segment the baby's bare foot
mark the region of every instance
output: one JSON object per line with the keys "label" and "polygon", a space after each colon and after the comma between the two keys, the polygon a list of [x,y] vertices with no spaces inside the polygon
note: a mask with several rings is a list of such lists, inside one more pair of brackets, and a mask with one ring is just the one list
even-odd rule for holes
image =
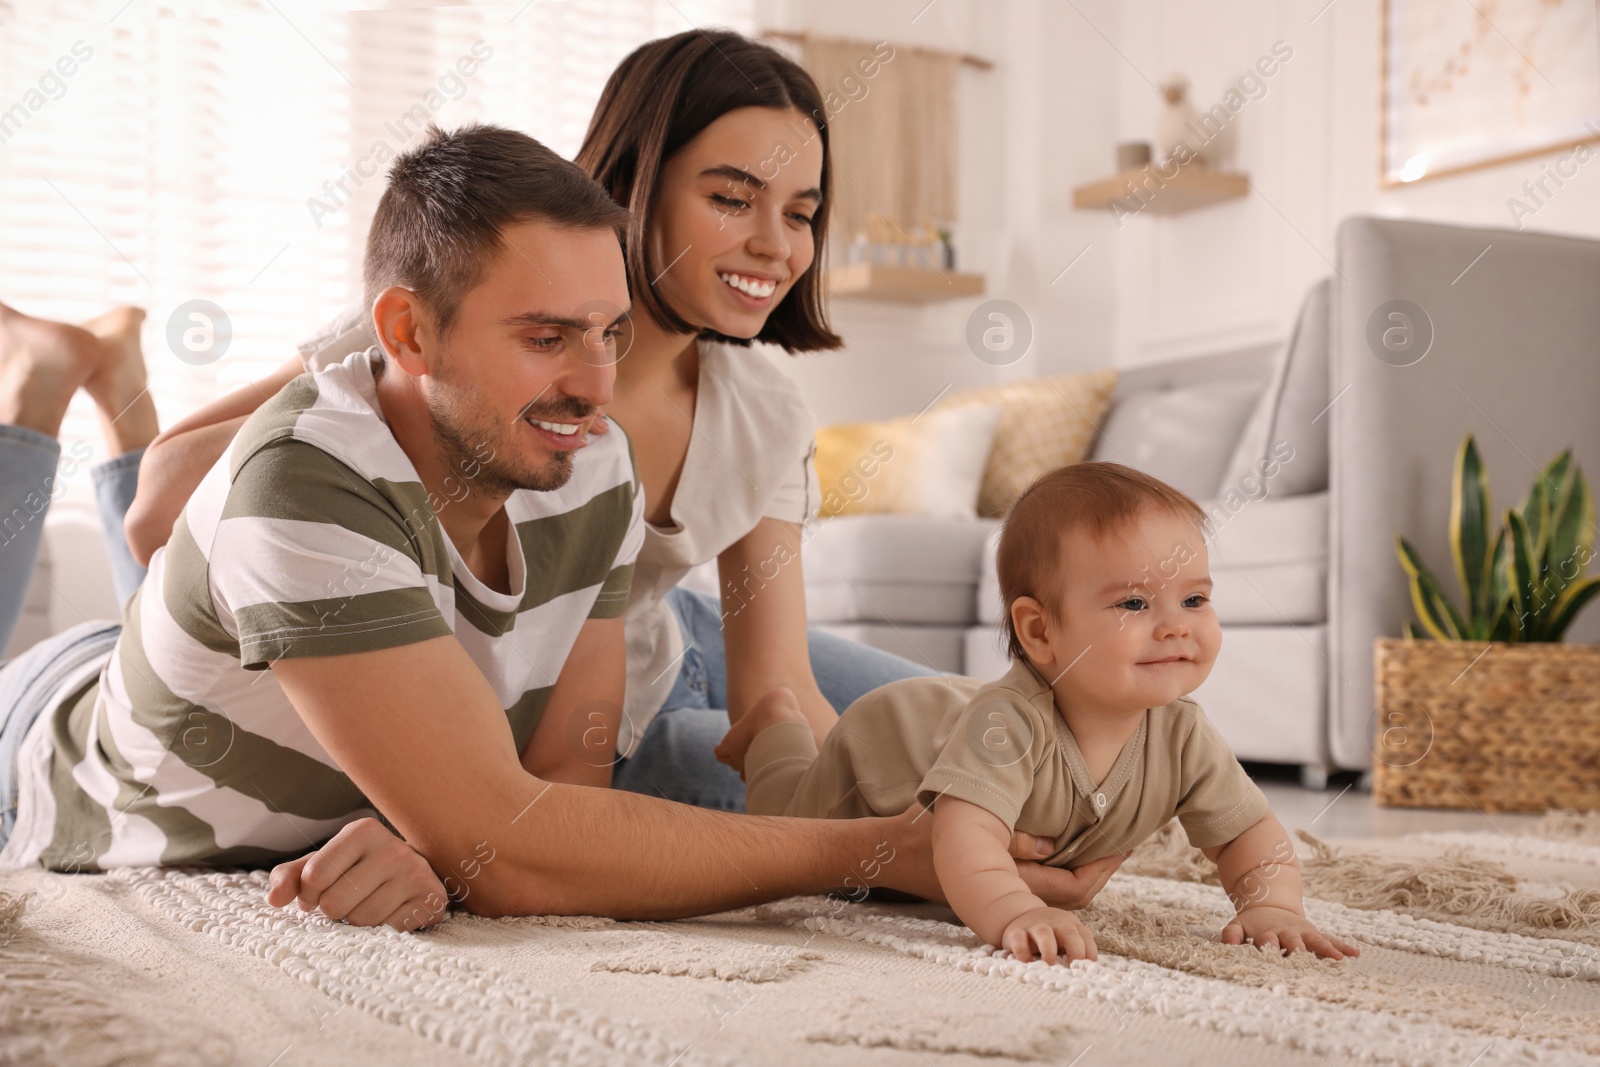
{"label": "baby's bare foot", "polygon": [[99,366],[101,353],[96,339],[87,330],[61,323],[31,317],[0,303],[0,424],[18,425],[56,438],[72,395]]}
{"label": "baby's bare foot", "polygon": [[736,770],[743,777],[745,760],[750,746],[758,734],[767,728],[781,722],[808,723],[793,692],[787,688],[780,687],[771,690],[758,699],[746,713],[737,720],[713,752],[718,761]]}
{"label": "baby's bare foot", "polygon": [[84,384],[97,406],[108,445],[116,455],[145,446],[157,435],[159,429],[155,407],[147,388],[146,370],[140,340],[140,330],[146,316],[142,308],[122,305],[82,324],[99,342],[101,357],[99,368]]}

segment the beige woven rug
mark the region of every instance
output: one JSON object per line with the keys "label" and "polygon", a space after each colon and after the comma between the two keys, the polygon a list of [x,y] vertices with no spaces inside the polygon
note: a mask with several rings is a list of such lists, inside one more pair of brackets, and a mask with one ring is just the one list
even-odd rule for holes
{"label": "beige woven rug", "polygon": [[1600,1063],[1600,818],[1551,816],[1526,836],[1438,835],[1302,847],[1311,918],[1364,947],[1359,960],[1282,959],[1212,941],[1228,909],[1205,861],[1170,833],[1145,846],[1085,913],[1102,950],[1099,962],[1050,967],[997,957],[940,907],[861,904],[811,897],[680,923],[622,923],[598,919],[483,920],[460,914],[420,936],[358,929],[264,905],[265,875],[136,870],[86,877],[30,872],[0,876],[0,1063],[78,1065],[527,1064],[1049,1064],[1335,1064],[1371,1062],[1463,1067],[1505,1063]]}

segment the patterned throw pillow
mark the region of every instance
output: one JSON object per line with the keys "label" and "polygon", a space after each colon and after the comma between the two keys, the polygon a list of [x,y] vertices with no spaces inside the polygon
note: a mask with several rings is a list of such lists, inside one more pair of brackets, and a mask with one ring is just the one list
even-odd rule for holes
{"label": "patterned throw pillow", "polygon": [[968,405],[880,422],[848,424],[818,428],[814,463],[823,495],[817,515],[824,519],[853,514],[906,514],[945,518],[973,518],[1000,412],[995,405]]}
{"label": "patterned throw pillow", "polygon": [[932,407],[936,411],[979,405],[1000,407],[1000,421],[980,489],[977,511],[981,517],[1000,517],[1036,478],[1054,468],[1082,461],[1087,455],[1109,407],[1118,379],[1118,370],[1109,368],[1091,373],[1029,380],[951,393]]}

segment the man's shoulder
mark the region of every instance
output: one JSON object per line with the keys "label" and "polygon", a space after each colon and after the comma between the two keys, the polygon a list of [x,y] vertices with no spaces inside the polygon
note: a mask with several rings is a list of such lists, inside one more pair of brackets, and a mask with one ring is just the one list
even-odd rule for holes
{"label": "man's shoulder", "polygon": [[370,353],[360,353],[321,371],[296,377],[253,413],[244,423],[227,456],[230,480],[234,480],[262,449],[288,442],[300,442],[332,457],[365,479],[392,482],[418,482],[415,469],[379,412]]}
{"label": "man's shoulder", "polygon": [[[385,471],[382,464],[360,464],[361,458],[329,448],[322,442],[287,429],[259,437],[223,461],[230,464],[225,483],[215,485],[216,502],[205,538],[208,542],[223,522],[243,520],[256,536],[318,542],[329,553],[370,551],[374,543],[412,557],[443,577],[448,571],[447,552],[437,520],[437,501],[410,468]],[[314,525],[325,529],[315,536],[310,528]],[[223,472],[214,469],[210,478],[220,478]]]}

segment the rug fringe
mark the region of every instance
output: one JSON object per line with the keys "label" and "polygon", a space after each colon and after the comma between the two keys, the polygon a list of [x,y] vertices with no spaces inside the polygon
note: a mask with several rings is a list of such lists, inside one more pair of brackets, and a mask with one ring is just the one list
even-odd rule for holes
{"label": "rug fringe", "polygon": [[[1518,892],[1518,881],[1501,863],[1472,857],[1463,849],[1449,849],[1441,855],[1415,861],[1394,861],[1367,852],[1339,850],[1301,829],[1295,835],[1311,849],[1301,862],[1306,895],[1367,911],[1392,910],[1420,918],[1533,937],[1558,935],[1565,939],[1600,945],[1600,889],[1561,887],[1560,896],[1548,897]],[[1216,866],[1190,845],[1175,819],[1138,847],[1122,868],[1130,873],[1219,886]],[[1558,812],[1559,819],[1547,819],[1550,827],[1574,841],[1600,826],[1593,813]]]}

